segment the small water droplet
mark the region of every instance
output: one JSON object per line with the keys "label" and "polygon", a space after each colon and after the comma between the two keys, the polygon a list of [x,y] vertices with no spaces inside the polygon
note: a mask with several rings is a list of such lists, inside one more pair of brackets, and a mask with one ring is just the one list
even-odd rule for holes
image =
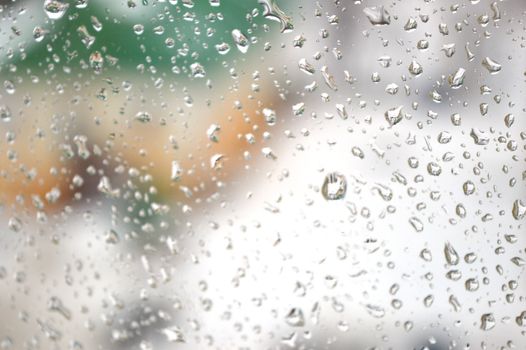
{"label": "small water droplet", "polygon": [[171,326],[173,327],[166,328],[162,330],[162,332],[165,336],[168,342],[175,343],[185,343],[185,339],[184,335],[182,331],[179,327],[175,326]]}
{"label": "small water droplet", "polygon": [[211,124],[207,130],[206,134],[210,141],[215,142],[219,142],[218,134],[221,129],[219,125],[217,124]]}
{"label": "small water droplet", "polygon": [[196,63],[191,64],[190,67],[191,73],[194,78],[204,78],[206,74],[204,67],[201,64],[196,62]]}
{"label": "small water droplet", "polygon": [[171,174],[170,178],[172,182],[180,180],[183,170],[182,168],[176,160],[173,160],[171,164]]}
{"label": "small water droplet", "polygon": [[411,217],[409,220],[409,222],[416,232],[422,232],[424,228],[424,226],[421,220],[415,217]]}
{"label": "small water droplet", "polygon": [[151,114],[145,111],[140,111],[136,114],[135,119],[136,120],[142,123],[147,123],[151,122],[152,119]]}
{"label": "small water droplet", "polygon": [[417,61],[413,60],[410,64],[408,68],[409,71],[412,75],[417,76],[423,73],[423,68]]}
{"label": "small water droplet", "polygon": [[4,122],[10,122],[12,118],[12,114],[10,109],[8,106],[4,105],[0,105],[0,120],[2,120]]}
{"label": "small water droplet", "polygon": [[305,320],[303,312],[300,308],[292,308],[287,315],[286,314],[285,320],[287,324],[293,327],[303,327],[305,324]]}
{"label": "small water droplet", "polygon": [[272,126],[276,124],[277,119],[276,112],[273,110],[269,108],[264,108],[262,111],[265,121],[268,124],[266,125]]}

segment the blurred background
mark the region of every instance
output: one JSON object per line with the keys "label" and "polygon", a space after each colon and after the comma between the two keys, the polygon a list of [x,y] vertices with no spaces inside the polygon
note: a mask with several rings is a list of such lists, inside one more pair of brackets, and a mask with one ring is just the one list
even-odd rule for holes
{"label": "blurred background", "polygon": [[526,5],[522,0],[402,1],[154,0],[6,0],[0,1],[0,230],[0,349],[382,349],[526,349],[525,259],[526,175],[525,159]]}

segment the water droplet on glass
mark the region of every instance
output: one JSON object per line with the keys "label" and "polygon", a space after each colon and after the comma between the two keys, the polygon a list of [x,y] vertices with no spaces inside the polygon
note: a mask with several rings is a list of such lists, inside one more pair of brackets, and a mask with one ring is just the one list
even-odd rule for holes
{"label": "water droplet on glass", "polygon": [[151,114],[145,111],[139,111],[135,116],[135,120],[136,120],[142,123],[147,123],[151,122],[152,119]]}
{"label": "water droplet on glass", "polygon": [[2,122],[7,122],[11,121],[12,115],[11,111],[9,107],[5,105],[0,105],[0,120],[4,121]]}
{"label": "water droplet on glass", "polygon": [[15,217],[11,217],[8,221],[8,227],[14,232],[20,232],[22,228],[23,225],[22,222],[19,218]]}
{"label": "water droplet on glass", "polygon": [[87,7],[88,5],[88,0],[76,0],[75,3],[75,7],[79,9],[83,9]]}
{"label": "water droplet on glass", "polygon": [[526,326],[526,311],[522,311],[520,315],[516,317],[516,322],[519,326],[523,327]]}
{"label": "water droplet on glass", "polygon": [[236,45],[236,46],[241,53],[245,53],[248,51],[249,45],[249,41],[245,35],[239,30],[238,29],[234,29],[231,33],[233,40]]}
{"label": "water droplet on glass", "polygon": [[459,68],[454,75],[449,75],[448,80],[449,86],[453,89],[457,89],[461,87],[463,83],[466,70],[462,68]]}
{"label": "water droplet on glass", "polygon": [[409,220],[409,222],[416,232],[422,232],[424,228],[424,226],[421,220],[415,217],[411,217]]}
{"label": "water droplet on glass", "polygon": [[108,196],[109,197],[118,197],[120,193],[119,189],[113,189],[110,180],[107,176],[102,176],[97,187],[98,191]]}
{"label": "water droplet on glass", "polygon": [[473,292],[478,290],[479,288],[479,283],[477,279],[475,278],[470,278],[465,281],[465,287],[467,291]]}
{"label": "water droplet on glass", "polygon": [[381,6],[377,7],[366,7],[363,11],[366,16],[369,20],[370,23],[375,26],[389,25],[391,20],[390,21],[390,16],[386,9],[385,11],[384,6]]}
{"label": "water droplet on glass", "polygon": [[216,124],[211,124],[207,130],[207,132],[206,133],[210,141],[214,142],[218,142],[219,141],[218,134],[219,130],[220,132],[220,126]]}
{"label": "water droplet on glass", "polygon": [[512,214],[515,220],[521,220],[525,218],[526,216],[526,205],[521,201],[523,200],[515,200],[513,203],[512,210]]}
{"label": "water droplet on glass", "polygon": [[171,164],[171,175],[170,177],[171,181],[178,181],[180,178],[183,172],[182,168],[177,161],[173,160]]}
{"label": "water droplet on glass", "polygon": [[33,30],[32,34],[35,41],[37,42],[41,42],[45,37],[45,36],[48,32],[44,29],[42,27],[36,26]]}
{"label": "water droplet on glass", "polygon": [[64,15],[67,10],[69,6],[69,4],[58,0],[45,0],[44,3],[44,10],[49,19],[55,20],[60,19]]}
{"label": "water droplet on glass", "polygon": [[226,55],[230,50],[230,45],[224,42],[223,42],[219,44],[214,45],[218,53],[222,55]]}
{"label": "water droplet on glass", "polygon": [[102,72],[104,59],[100,52],[96,51],[89,56],[89,63],[95,74],[99,74]]}
{"label": "water droplet on glass", "polygon": [[280,30],[283,34],[292,31],[294,28],[291,18],[284,13],[277,5],[276,0],[258,0],[258,3],[263,5],[264,9],[263,16],[268,19],[276,21],[280,23]]}
{"label": "water droplet on glass", "polygon": [[300,308],[292,308],[285,317],[285,320],[287,324],[293,327],[303,327],[305,324],[305,320],[303,312]]}
{"label": "water droplet on glass", "polygon": [[470,195],[474,193],[476,189],[474,184],[472,181],[468,180],[463,185],[463,190],[465,195]]}
{"label": "water droplet on glass", "polygon": [[305,58],[301,58],[298,63],[298,68],[299,66],[300,70],[309,75],[311,75],[315,73],[315,68],[310,63],[309,64]]}
{"label": "water droplet on glass", "polygon": [[385,309],[380,306],[371,304],[367,304],[366,307],[366,309],[369,315],[375,318],[383,318],[385,315]]}
{"label": "water droplet on glass", "polygon": [[450,242],[447,242],[444,247],[444,253],[446,261],[449,265],[457,265],[459,261],[459,257],[458,254],[451,244]]}
{"label": "water droplet on glass", "polygon": [[347,187],[347,182],[345,176],[337,172],[333,172],[326,175],[322,186],[321,190],[323,197],[327,200],[339,200],[344,198],[346,193]]}
{"label": "water droplet on glass", "polygon": [[10,80],[5,80],[3,85],[7,93],[11,95],[15,93],[16,92],[16,88],[14,83]]}
{"label": "water droplet on glass", "polygon": [[496,325],[496,321],[493,315],[494,314],[488,313],[487,314],[483,314],[481,317],[481,329],[485,331],[487,331],[493,329]]}
{"label": "water droplet on glass", "polygon": [[470,134],[470,135],[473,139],[475,144],[478,145],[487,145],[489,142],[489,137],[482,131],[476,128],[472,128]]}
{"label": "water droplet on glass", "polygon": [[396,125],[397,124],[403,119],[403,115],[402,110],[403,106],[399,106],[390,109],[385,112],[384,115],[387,122],[392,126]]}
{"label": "water droplet on glass", "polygon": [[423,73],[423,68],[417,61],[413,60],[410,64],[408,68],[409,71],[412,75],[417,76]]}
{"label": "water droplet on glass", "polygon": [[405,25],[404,26],[404,30],[408,32],[414,31],[417,27],[417,21],[412,17],[410,17],[407,21]]}
{"label": "water droplet on glass", "polygon": [[488,57],[486,57],[482,60],[482,64],[491,74],[495,74],[498,73],[501,69],[502,68],[500,64]]}
{"label": "water droplet on glass", "polygon": [[185,339],[184,335],[182,331],[179,327],[175,326],[171,326],[173,327],[166,328],[162,330],[162,332],[165,336],[168,342],[175,343],[185,343]]}
{"label": "water droplet on glass", "polygon": [[428,173],[433,176],[438,176],[441,174],[442,170],[439,164],[438,164],[434,162],[430,162],[429,164],[428,162],[427,169]]}
{"label": "water droplet on glass", "polygon": [[224,155],[222,154],[215,154],[210,157],[210,167],[214,170],[218,170],[222,169],[223,165]]}
{"label": "water droplet on glass", "polygon": [[81,41],[88,50],[91,46],[92,46],[95,41],[95,37],[90,35],[86,27],[82,25],[77,28],[77,31],[81,40]]}
{"label": "water droplet on glass", "polygon": [[204,78],[206,74],[204,67],[199,63],[196,62],[196,63],[191,64],[190,68],[192,76],[195,78]]}
{"label": "water droplet on glass", "polygon": [[269,108],[264,108],[262,111],[265,121],[268,124],[266,125],[272,126],[276,124],[277,119],[276,112],[273,110]]}

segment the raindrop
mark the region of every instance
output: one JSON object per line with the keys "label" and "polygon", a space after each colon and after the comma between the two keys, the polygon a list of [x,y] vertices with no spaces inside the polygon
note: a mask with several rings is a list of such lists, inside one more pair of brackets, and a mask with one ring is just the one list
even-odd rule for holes
{"label": "raindrop", "polygon": [[230,45],[224,42],[223,42],[219,44],[214,45],[218,53],[222,55],[226,55],[230,50]]}
{"label": "raindrop", "polygon": [[195,78],[204,78],[206,74],[204,67],[200,64],[196,62],[196,63],[191,64],[190,68],[192,76]]}
{"label": "raindrop", "polygon": [[277,5],[276,0],[258,0],[258,3],[263,5],[264,9],[263,16],[268,19],[276,21],[280,23],[280,27],[281,33],[286,33],[292,31],[294,28],[291,18],[284,13]]}
{"label": "raindrop", "polygon": [[236,46],[241,53],[245,53],[248,51],[249,45],[249,41],[245,35],[239,30],[238,29],[234,29],[231,33],[233,40],[236,45]]}
{"label": "raindrop", "polygon": [[96,51],[89,56],[89,63],[95,74],[99,74],[102,72],[104,59],[100,52]]}
{"label": "raindrop", "polygon": [[476,188],[473,182],[469,180],[465,182],[462,187],[465,195],[470,195],[474,193],[476,189]]}
{"label": "raindrop", "polygon": [[408,32],[414,31],[417,27],[417,21],[412,17],[410,17],[407,21],[405,25],[404,26],[404,30]]}
{"label": "raindrop", "polygon": [[470,135],[473,139],[476,145],[487,145],[489,142],[489,137],[482,131],[478,129],[474,128],[472,128],[470,134]]}
{"label": "raindrop", "polygon": [[409,222],[416,232],[422,232],[424,228],[424,226],[421,220],[415,217],[411,217],[409,220]]}
{"label": "raindrop", "polygon": [[413,60],[410,64],[408,68],[409,71],[412,75],[417,76],[423,73],[423,68],[418,62]]}
{"label": "raindrop", "polygon": [[449,265],[456,265],[458,264],[460,259],[458,254],[451,244],[450,242],[447,242],[444,247],[444,253],[446,261]]}
{"label": "raindrop", "polygon": [[0,120],[4,121],[2,122],[7,122],[11,121],[12,115],[11,111],[9,107],[5,105],[0,105]]}
{"label": "raindrop", "polygon": [[300,308],[292,308],[289,312],[285,317],[285,320],[287,324],[293,327],[303,327],[305,324],[305,320],[303,312]]}
{"label": "raindrop", "polygon": [[265,121],[268,124],[266,125],[272,126],[276,124],[277,119],[276,112],[273,110],[268,108],[264,108],[262,111]]}
{"label": "raindrop", "polygon": [[453,89],[457,89],[461,87],[463,83],[466,70],[462,68],[459,68],[454,75],[449,75],[448,80],[449,86]]}
{"label": "raindrop", "polygon": [[182,168],[177,161],[173,160],[171,164],[171,171],[170,180],[173,182],[180,180],[181,176],[183,172]]}
{"label": "raindrop", "polygon": [[44,10],[46,14],[50,19],[55,20],[62,18],[66,12],[69,6],[69,4],[58,0],[45,0],[44,3]]}
{"label": "raindrop", "polygon": [[367,304],[366,307],[366,309],[369,315],[375,318],[382,318],[385,316],[385,312],[384,308],[380,307],[381,306],[371,304]]}
{"label": "raindrop", "polygon": [[298,63],[298,68],[299,66],[300,70],[307,74],[311,75],[314,74],[315,70],[314,66],[307,62],[305,58],[301,58]]}
{"label": "raindrop", "polygon": [[512,214],[515,220],[521,220],[525,218],[526,216],[526,205],[520,200],[515,200],[513,203],[512,210]]}
{"label": "raindrop", "polygon": [[482,61],[482,65],[492,74],[494,74],[498,73],[501,69],[502,68],[500,64],[494,61],[490,58],[489,57],[485,57]]}
{"label": "raindrop", "polygon": [[179,327],[175,326],[171,326],[173,327],[166,328],[162,330],[162,332],[165,336],[168,341],[168,342],[175,343],[185,343],[185,339],[184,335],[182,331]]}
{"label": "raindrop", "polygon": [[22,222],[19,218],[15,217],[11,217],[8,221],[8,227],[14,232],[20,232],[22,228],[23,225]]}
{"label": "raindrop", "polygon": [[439,164],[438,164],[434,162],[430,162],[429,164],[428,162],[427,169],[428,173],[433,176],[438,176],[441,174],[442,170]]}
{"label": "raindrop", "polygon": [[151,122],[152,119],[151,114],[145,111],[140,111],[136,114],[135,119],[136,120],[142,123],[147,123]]}
{"label": "raindrop", "polygon": [[211,124],[207,130],[207,132],[206,133],[210,141],[214,142],[218,142],[219,140],[218,135],[217,135],[220,130],[220,126],[216,124]]}
{"label": "raindrop", "polygon": [[487,331],[493,329],[496,325],[496,321],[493,315],[494,314],[489,313],[487,314],[483,314],[481,317],[481,329],[485,331]]}
{"label": "raindrop", "polygon": [[366,7],[363,11],[364,13],[367,17],[372,25],[377,26],[389,25],[391,20],[390,21],[390,16],[386,9],[385,11],[384,6],[381,6],[377,7]]}
{"label": "raindrop", "polygon": [[327,174],[324,180],[321,191],[323,196],[326,200],[339,200],[344,198],[346,193],[347,187],[347,182],[345,176],[341,174],[336,172],[331,173]]}
{"label": "raindrop", "polygon": [[402,110],[403,106],[399,106],[390,109],[385,112],[384,115],[387,122],[392,126],[396,125],[397,124],[403,119],[403,115]]}

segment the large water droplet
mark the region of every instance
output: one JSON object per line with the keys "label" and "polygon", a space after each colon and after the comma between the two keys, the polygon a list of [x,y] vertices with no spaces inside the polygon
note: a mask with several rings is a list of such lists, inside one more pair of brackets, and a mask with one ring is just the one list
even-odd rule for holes
{"label": "large water droplet", "polygon": [[491,74],[495,74],[497,73],[501,70],[502,66],[500,64],[488,57],[486,57],[482,60],[482,64]]}
{"label": "large water droplet", "polygon": [[53,20],[60,19],[66,12],[69,6],[69,4],[58,0],[45,0],[44,5],[44,10],[46,14],[49,18]]}
{"label": "large water droplet", "polygon": [[275,0],[258,0],[258,3],[264,5],[264,11],[263,16],[268,19],[276,21],[280,23],[280,29],[282,33],[286,33],[292,31],[294,28],[291,18],[284,13],[277,5]]}
{"label": "large water droplet", "polygon": [[449,75],[448,80],[449,86],[453,89],[457,89],[461,87],[463,83],[466,70],[462,68],[459,68],[453,75]]}
{"label": "large water droplet", "polygon": [[493,315],[494,314],[489,313],[487,314],[483,314],[481,317],[481,329],[485,331],[487,331],[493,329],[496,325],[496,321]]}
{"label": "large water droplet", "polygon": [[347,187],[347,182],[345,176],[341,174],[336,172],[331,173],[327,174],[324,180],[321,191],[323,196],[326,200],[339,200],[344,198],[346,193]]}
{"label": "large water droplet", "polygon": [[526,205],[520,200],[515,200],[513,203],[512,209],[512,213],[513,217],[517,220],[521,220],[525,218],[526,216]]}
{"label": "large water droplet", "polygon": [[238,29],[234,29],[231,33],[233,39],[236,46],[240,52],[245,53],[248,51],[249,45],[249,41],[247,37],[239,30]]}
{"label": "large water droplet", "polygon": [[377,7],[366,7],[363,11],[369,20],[372,25],[376,26],[389,25],[390,23],[390,17],[389,13],[385,10],[384,6],[381,6]]}

